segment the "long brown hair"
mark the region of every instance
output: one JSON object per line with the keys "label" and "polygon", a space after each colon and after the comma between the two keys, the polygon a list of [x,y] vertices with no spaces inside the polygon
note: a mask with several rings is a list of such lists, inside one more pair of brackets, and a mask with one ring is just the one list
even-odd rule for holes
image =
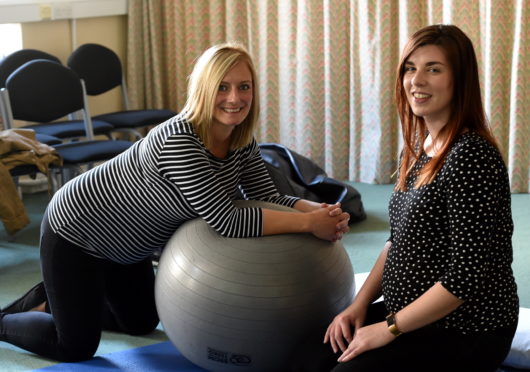
{"label": "long brown hair", "polygon": [[405,71],[405,64],[412,53],[422,46],[431,45],[436,45],[443,51],[451,69],[453,81],[453,97],[451,103],[451,112],[448,122],[439,132],[437,139],[441,139],[442,146],[436,155],[421,170],[415,185],[416,189],[433,181],[437,173],[441,168],[450,149],[458,136],[467,130],[477,133],[483,137],[497,148],[497,144],[490,130],[482,103],[476,55],[471,41],[464,32],[454,25],[444,25],[440,24],[424,27],[413,34],[405,46],[397,70],[397,75],[395,87],[395,96],[398,112],[401,122],[404,144],[401,161],[399,167],[399,175],[395,189],[399,191],[406,191],[406,178],[421,154],[427,134],[427,129],[424,119],[414,114],[408,102],[403,84],[403,79]]}

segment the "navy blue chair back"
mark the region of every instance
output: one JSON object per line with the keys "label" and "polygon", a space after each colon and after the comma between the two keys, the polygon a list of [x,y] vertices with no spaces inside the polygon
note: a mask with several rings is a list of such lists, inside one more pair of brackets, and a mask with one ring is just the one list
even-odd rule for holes
{"label": "navy blue chair back", "polygon": [[123,77],[122,70],[122,66],[119,58],[114,51],[104,46],[97,44],[88,43],[80,46],[68,57],[67,65],[77,73],[81,79],[85,80],[86,88],[87,95],[99,95],[121,85]]}
{"label": "navy blue chair back", "polygon": [[94,117],[94,119],[105,121],[112,124],[115,132],[123,132],[131,134],[136,138],[141,138],[143,135],[137,130],[143,127],[147,129],[152,126],[156,125],[176,115],[172,110],[164,109],[142,109],[130,110],[129,106],[126,82],[122,72],[122,66],[118,56],[114,51],[102,45],[89,43],[79,46],[68,58],[67,65],[76,72],[85,83],[87,95],[98,95],[106,92],[116,87],[121,87],[123,106],[124,110],[100,114]]}
{"label": "navy blue chair back", "polygon": [[50,54],[46,52],[34,49],[22,49],[12,53],[4,58],[0,63],[0,88],[5,87],[5,84],[9,75],[21,66],[27,62],[37,59],[44,59],[56,62],[60,64],[61,62],[57,57]]}
{"label": "navy blue chair back", "polygon": [[13,72],[7,80],[6,85],[9,95],[12,113],[14,119],[43,123],[53,121],[84,108],[84,101],[82,84],[76,73],[70,69],[58,63],[47,60],[37,59],[26,63]]}

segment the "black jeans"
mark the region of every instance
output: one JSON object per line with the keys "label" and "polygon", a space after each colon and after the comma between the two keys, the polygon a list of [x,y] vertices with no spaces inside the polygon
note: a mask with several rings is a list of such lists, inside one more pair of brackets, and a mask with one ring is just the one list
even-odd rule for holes
{"label": "black jeans", "polygon": [[[294,357],[291,371],[302,372],[319,372],[323,371],[344,372],[465,372],[473,371],[482,372],[494,372],[507,356],[516,328],[515,326],[492,331],[465,335],[457,331],[444,329],[434,326],[428,326],[399,336],[391,343],[380,348],[368,351],[347,362],[337,364],[337,360],[341,353],[334,354],[329,344],[321,344],[326,330],[322,330],[308,338],[306,343],[299,348]],[[366,325],[385,320],[387,312],[383,302],[370,305],[367,315]]]}
{"label": "black jeans", "polygon": [[7,342],[42,356],[61,361],[77,361],[89,359],[94,355],[98,347],[103,329],[137,335],[149,333],[155,329],[159,322],[154,299],[154,273],[150,259],[129,265],[122,265],[107,260],[96,258],[82,251],[82,249],[53,233],[45,213],[41,229],[41,266],[51,314],[40,312],[29,312],[14,314],[2,314],[0,321],[0,340]]}

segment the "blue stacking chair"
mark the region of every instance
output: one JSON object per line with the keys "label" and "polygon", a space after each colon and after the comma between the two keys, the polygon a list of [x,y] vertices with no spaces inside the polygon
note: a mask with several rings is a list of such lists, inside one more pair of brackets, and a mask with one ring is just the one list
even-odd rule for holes
{"label": "blue stacking chair", "polygon": [[126,110],[97,115],[93,119],[106,121],[114,126],[114,131],[128,132],[138,138],[142,137],[138,129],[156,125],[176,115],[173,111],[165,109],[154,109],[130,110],[129,106],[126,83],[123,75],[121,61],[114,51],[102,45],[89,43],[79,46],[68,58],[67,65],[77,73],[81,79],[85,82],[87,94],[93,96],[102,94],[116,87],[121,87],[123,106]]}
{"label": "blue stacking chair", "polygon": [[[37,140],[43,143],[52,144],[58,137],[62,141],[74,139],[85,136],[84,120],[77,120],[73,115],[69,120],[65,120],[61,123],[41,123],[34,125],[28,125],[24,127],[32,129],[36,132]],[[34,49],[21,49],[5,57],[0,63],[0,89],[5,88],[6,82],[10,75],[21,66],[32,60],[43,59],[55,62],[61,65],[61,61],[56,57],[46,52]],[[99,120],[94,120],[92,124],[95,135],[104,135],[110,138],[110,134],[114,127],[107,122]],[[0,101],[0,109],[2,109],[2,116],[6,130],[14,126],[6,116],[5,111],[2,107],[8,106],[10,102],[3,102],[5,98]]]}
{"label": "blue stacking chair", "polygon": [[[23,64],[34,59],[45,59],[59,63],[61,63],[57,57],[43,51],[32,49],[22,49],[12,53],[0,61],[0,89],[5,88],[6,81],[10,74]],[[18,177],[25,175],[29,175],[34,176],[38,171],[37,167],[30,165],[22,165],[14,167],[10,171],[10,173],[14,179],[15,183],[18,183]],[[50,135],[36,132],[35,135],[37,140],[50,146],[59,144],[63,141],[57,137]],[[9,121],[8,123],[3,95],[0,94],[0,113],[5,129],[10,129],[12,125]]]}
{"label": "blue stacking chair", "polygon": [[53,168],[56,172],[54,176],[54,190],[60,186],[74,175],[82,171],[81,166],[86,165],[90,168],[93,163],[107,160],[119,154],[131,146],[133,142],[116,140],[95,140],[93,131],[92,122],[86,100],[83,83],[76,73],[67,67],[49,60],[37,59],[26,63],[13,72],[7,80],[5,89],[1,92],[8,103],[5,108],[7,119],[11,121],[15,119],[41,123],[48,123],[73,113],[81,112],[83,119],[83,139],[67,143],[53,145],[63,160],[63,167]]}

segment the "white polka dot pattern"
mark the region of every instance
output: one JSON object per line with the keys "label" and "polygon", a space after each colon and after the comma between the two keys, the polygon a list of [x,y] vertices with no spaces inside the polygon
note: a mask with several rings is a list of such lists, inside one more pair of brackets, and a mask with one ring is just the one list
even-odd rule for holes
{"label": "white polka dot pattern", "polygon": [[485,331],[515,324],[518,312],[518,299],[511,264],[513,258],[512,243],[513,222],[511,215],[511,198],[506,167],[498,151],[482,137],[473,133],[466,133],[456,140],[442,168],[432,183],[417,189],[413,187],[418,171],[431,159],[423,153],[407,180],[407,192],[393,192],[389,206],[392,245],[388,253],[383,276],[383,290],[386,305],[389,311],[396,312],[417,298],[438,281],[449,291],[466,302],[459,308],[438,322],[441,327],[457,329],[463,332]]}

